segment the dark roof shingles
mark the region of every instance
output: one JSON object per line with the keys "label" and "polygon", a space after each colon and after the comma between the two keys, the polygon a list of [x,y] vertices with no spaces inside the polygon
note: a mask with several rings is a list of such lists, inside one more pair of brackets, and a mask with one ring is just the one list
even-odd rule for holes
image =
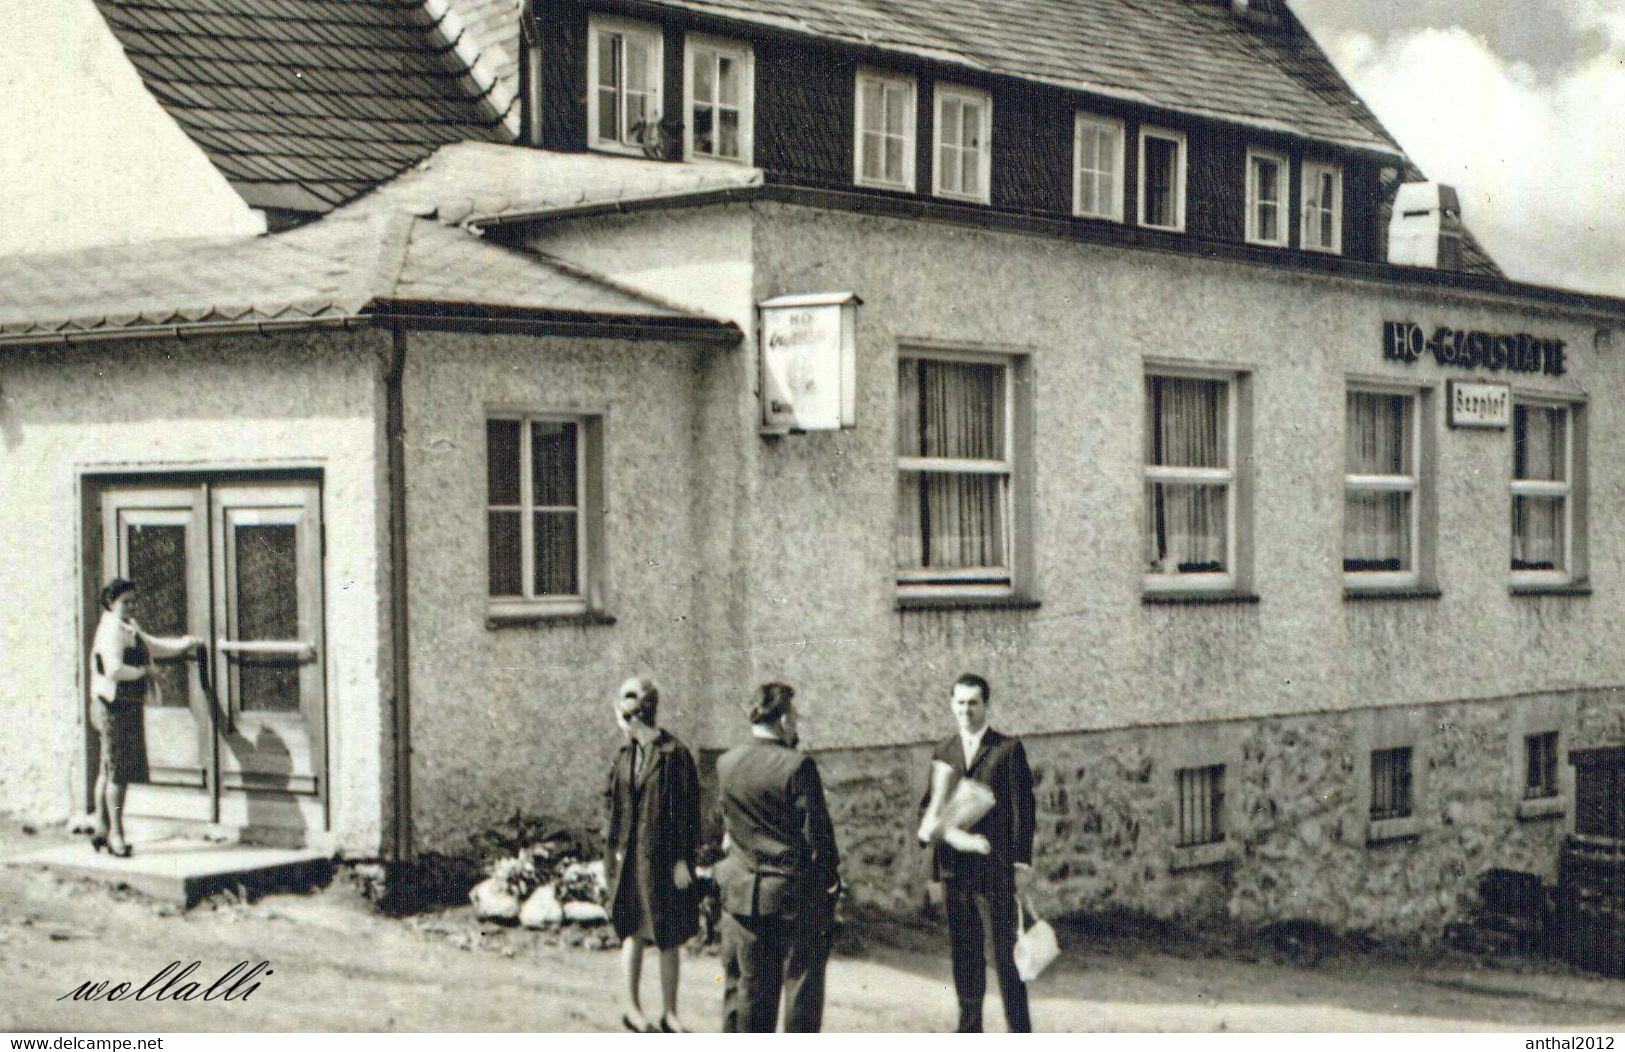
{"label": "dark roof shingles", "polygon": [[476,81],[463,50],[441,36],[441,23],[420,3],[409,0],[95,0],[100,10],[149,89],[251,205],[277,208],[295,201],[322,211],[396,175],[448,141],[507,141],[506,105]]}

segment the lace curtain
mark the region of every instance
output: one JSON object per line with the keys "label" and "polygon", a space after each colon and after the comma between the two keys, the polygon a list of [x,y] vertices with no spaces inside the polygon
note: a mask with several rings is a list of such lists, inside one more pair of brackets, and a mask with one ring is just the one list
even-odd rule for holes
{"label": "lace curtain", "polygon": [[[1346,494],[1344,536],[1344,569],[1349,572],[1406,570],[1412,566],[1410,517],[1413,494],[1410,490],[1348,490]],[[1403,396],[1358,392],[1348,394],[1345,469],[1351,475],[1410,477],[1410,458],[1407,437],[1408,399]]]}
{"label": "lace curtain", "polygon": [[[1151,573],[1222,573],[1225,569],[1227,516],[1226,511],[1227,483],[1152,481],[1147,482],[1148,562]],[[1223,381],[1153,377],[1149,378],[1150,463],[1156,467],[1227,468],[1226,386]]]}
{"label": "lace curtain", "polygon": [[[899,472],[898,565],[900,570],[1001,568],[1008,567],[1006,517],[1008,472],[1001,467],[976,471],[903,470]],[[1000,365],[905,359],[899,370],[899,457],[1003,462],[1005,458],[1005,369]]]}
{"label": "lace curtain", "polygon": [[[1513,570],[1553,570],[1563,565],[1565,499],[1560,496],[1516,495],[1513,502],[1512,565]],[[1518,406],[1515,415],[1514,453],[1514,478],[1518,480],[1565,482],[1565,433],[1566,411],[1560,408]]]}

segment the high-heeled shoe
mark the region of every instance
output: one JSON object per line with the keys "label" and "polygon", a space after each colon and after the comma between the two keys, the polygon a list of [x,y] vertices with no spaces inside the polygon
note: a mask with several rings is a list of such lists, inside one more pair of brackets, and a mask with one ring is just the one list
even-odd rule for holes
{"label": "high-heeled shoe", "polygon": [[109,840],[106,849],[111,856],[119,858],[128,858],[132,856],[133,850],[130,844],[122,841],[115,845]]}
{"label": "high-heeled shoe", "polygon": [[680,1021],[674,1023],[671,1017],[663,1014],[660,1020],[660,1031],[664,1033],[689,1033],[690,1031],[682,1025]]}
{"label": "high-heeled shoe", "polygon": [[99,853],[109,850],[108,838],[100,834],[96,834],[91,837],[90,844],[94,852]]}
{"label": "high-heeled shoe", "polygon": [[625,1029],[634,1033],[653,1033],[660,1032],[645,1020],[641,1025],[634,1021],[629,1013],[623,1013],[621,1020],[622,1024]]}

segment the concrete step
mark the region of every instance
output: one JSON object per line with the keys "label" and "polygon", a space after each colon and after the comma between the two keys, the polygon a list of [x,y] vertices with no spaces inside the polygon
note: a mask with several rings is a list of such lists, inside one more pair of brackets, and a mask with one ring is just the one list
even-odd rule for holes
{"label": "concrete step", "polygon": [[331,856],[313,849],[288,849],[172,838],[132,843],[133,855],[125,859],[93,851],[87,839],[7,859],[9,865],[40,867],[61,876],[124,887],[189,908],[210,893],[238,887],[250,894],[272,890],[302,890],[325,883],[332,873]]}

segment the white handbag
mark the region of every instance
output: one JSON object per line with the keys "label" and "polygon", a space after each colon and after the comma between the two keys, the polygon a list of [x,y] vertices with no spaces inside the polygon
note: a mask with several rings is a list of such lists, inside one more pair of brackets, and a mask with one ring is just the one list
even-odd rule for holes
{"label": "white handbag", "polygon": [[1055,933],[1051,925],[1036,914],[1029,900],[1018,904],[1018,923],[1021,919],[1022,907],[1033,917],[1033,924],[1023,929],[1015,944],[1013,954],[1015,964],[1021,979],[1025,982],[1030,982],[1038,978],[1043,972],[1059,955],[1059,948]]}

